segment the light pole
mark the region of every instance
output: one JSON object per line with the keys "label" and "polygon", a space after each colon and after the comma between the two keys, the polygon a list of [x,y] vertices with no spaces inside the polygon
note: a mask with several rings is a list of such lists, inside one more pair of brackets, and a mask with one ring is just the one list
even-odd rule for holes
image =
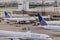
{"label": "light pole", "polygon": [[46,1],[42,0],[42,15],[45,15],[45,9],[44,2]]}

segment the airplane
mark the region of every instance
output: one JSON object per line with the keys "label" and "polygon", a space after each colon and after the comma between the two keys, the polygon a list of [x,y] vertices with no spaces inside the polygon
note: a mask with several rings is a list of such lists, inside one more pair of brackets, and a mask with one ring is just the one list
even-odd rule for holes
{"label": "airplane", "polygon": [[30,27],[28,27],[28,32],[16,32],[10,31],[0,30],[0,36],[8,38],[12,40],[26,40],[28,39],[35,40],[33,39],[38,40],[52,40],[52,38],[50,38],[50,36],[46,34],[41,34],[35,33],[31,33]]}
{"label": "airplane", "polygon": [[[47,17],[50,21],[46,21],[47,24],[52,25],[59,25],[60,27],[60,20],[55,20],[51,21],[50,19],[51,18],[49,14],[48,16],[42,16],[43,19],[47,19]],[[39,24],[41,22],[38,22],[35,24]],[[38,19],[38,17],[36,17],[34,18]]]}
{"label": "airplane", "polygon": [[30,16],[26,17],[25,17],[13,18],[8,15],[8,12],[4,11],[6,12],[4,12],[5,18],[3,18],[5,22],[10,23],[10,22],[15,23],[29,23],[35,21],[33,20],[37,20],[33,17],[28,17]]}
{"label": "airplane", "polygon": [[[45,22],[49,25],[56,25],[60,26],[60,20],[54,20],[52,21],[47,21]],[[36,25],[41,23],[39,22],[35,23]]]}
{"label": "airplane", "polygon": [[50,30],[58,32],[60,32],[60,26],[56,25],[48,25],[46,21],[42,18],[42,17],[38,12],[37,17],[38,15],[38,21],[39,21],[41,25],[37,27],[40,27],[44,29]]}
{"label": "airplane", "polygon": [[52,25],[59,25],[60,27],[60,20],[54,20],[56,21],[52,20],[54,21],[47,21],[46,20],[47,24]]}

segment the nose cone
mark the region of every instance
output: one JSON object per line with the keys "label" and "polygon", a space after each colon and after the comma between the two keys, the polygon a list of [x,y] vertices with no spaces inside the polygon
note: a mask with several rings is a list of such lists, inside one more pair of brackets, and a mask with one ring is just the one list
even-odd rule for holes
{"label": "nose cone", "polygon": [[46,37],[45,40],[52,40],[52,38],[48,37]]}
{"label": "nose cone", "polygon": [[45,35],[45,39],[48,40],[52,40],[52,39],[49,35]]}

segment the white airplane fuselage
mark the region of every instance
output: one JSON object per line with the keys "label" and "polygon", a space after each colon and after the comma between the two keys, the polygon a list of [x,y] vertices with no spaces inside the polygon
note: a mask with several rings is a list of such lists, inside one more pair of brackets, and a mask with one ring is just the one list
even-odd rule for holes
{"label": "white airplane fuselage", "polygon": [[4,18],[5,21],[8,22],[6,21],[11,22],[11,21],[14,22],[18,22],[16,23],[24,21],[28,22],[36,20],[36,19],[32,17],[31,18],[27,17],[29,18]]}
{"label": "white airplane fuselage", "polygon": [[52,40],[48,35],[44,34],[31,33],[25,32],[19,32],[7,31],[0,30],[0,36],[7,37],[11,37],[11,38],[15,37],[16,38],[29,39],[34,39],[47,40]]}
{"label": "white airplane fuselage", "polygon": [[47,21],[46,20],[47,24],[52,25],[60,25],[60,20],[58,21]]}
{"label": "white airplane fuselage", "polygon": [[37,27],[41,27],[48,30],[58,31],[59,33],[60,29],[60,26],[49,25],[45,25],[43,26],[39,26]]}
{"label": "white airplane fuselage", "polygon": [[42,28],[54,31],[58,31],[59,33],[60,29],[60,26],[56,25],[53,25],[54,24],[53,23],[57,22],[56,23],[60,21],[50,21],[48,22],[52,24],[52,25],[49,25],[43,18],[38,12],[37,16],[38,14],[38,19],[40,24],[42,25],[37,27],[42,27]]}

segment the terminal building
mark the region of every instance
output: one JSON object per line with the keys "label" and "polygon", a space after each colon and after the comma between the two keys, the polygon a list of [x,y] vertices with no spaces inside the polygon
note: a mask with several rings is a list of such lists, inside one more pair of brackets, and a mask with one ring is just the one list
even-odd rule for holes
{"label": "terminal building", "polygon": [[[1,8],[0,12],[3,11],[9,11],[15,13],[22,13],[35,14],[39,12],[43,15],[50,15],[54,16],[52,15],[56,16],[56,15],[60,16],[59,13],[60,15],[60,4],[59,0],[1,0],[0,3],[0,10]],[[28,11],[26,12],[21,12],[23,11]],[[57,15],[57,13],[58,13],[58,14]]]}

